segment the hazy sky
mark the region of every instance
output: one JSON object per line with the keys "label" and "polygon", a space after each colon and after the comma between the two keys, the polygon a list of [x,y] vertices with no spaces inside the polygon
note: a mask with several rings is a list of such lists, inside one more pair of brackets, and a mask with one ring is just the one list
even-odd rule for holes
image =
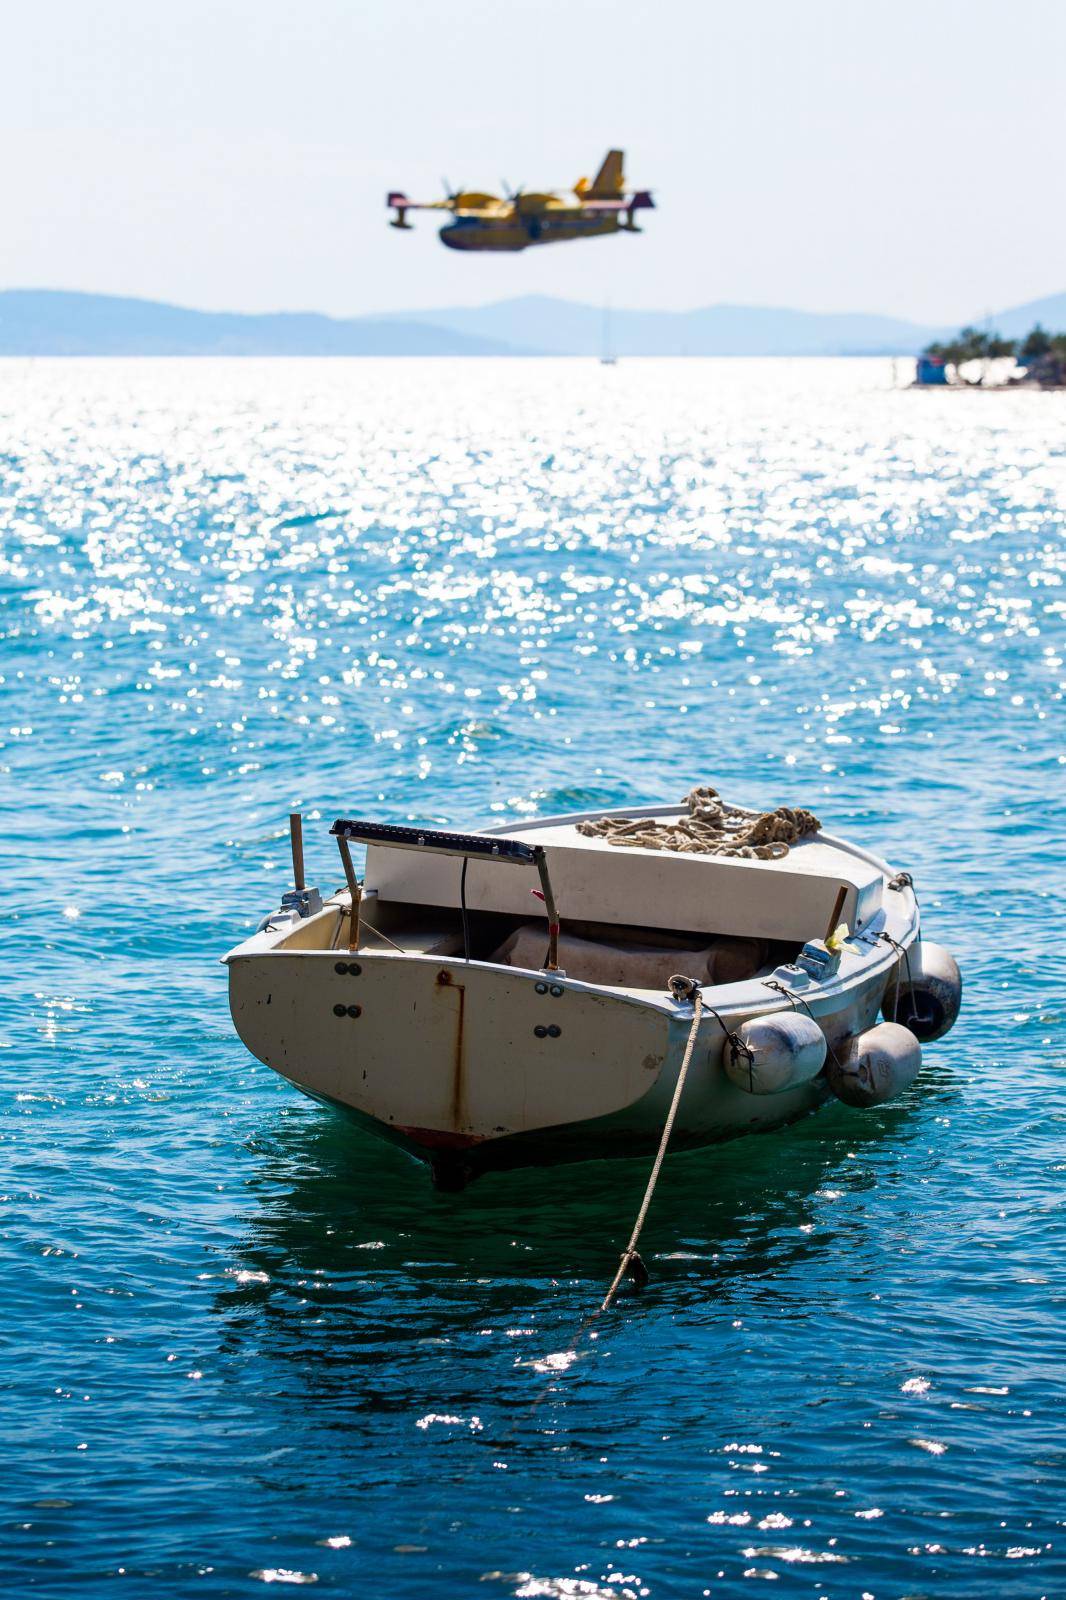
{"label": "hazy sky", "polygon": [[[473,302],[536,291],[625,305],[680,308],[723,301],[893,313],[938,323],[1066,289],[1066,208],[1061,201],[1066,125],[1066,0],[534,0],[7,0],[0,23],[5,189],[0,227],[0,286],[65,287],[144,295],[215,309],[314,308],[338,314]],[[456,185],[555,187],[592,172],[611,143],[625,147],[629,178],[654,190],[661,209],[646,216],[644,234],[532,250],[511,258],[463,257],[441,247],[431,215],[405,235],[386,227],[385,190],[436,198],[443,173]]]}

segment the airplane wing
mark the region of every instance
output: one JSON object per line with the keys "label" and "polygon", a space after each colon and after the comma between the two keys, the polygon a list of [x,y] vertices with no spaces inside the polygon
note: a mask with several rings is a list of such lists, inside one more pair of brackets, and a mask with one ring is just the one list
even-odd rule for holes
{"label": "airplane wing", "polygon": [[450,198],[441,199],[430,202],[420,202],[411,200],[402,192],[393,192],[388,193],[386,202],[387,208],[394,209],[400,212],[411,210],[422,210],[437,209],[452,210],[456,207],[454,200]]}
{"label": "airplane wing", "polygon": [[390,191],[385,204],[396,213],[390,225],[405,230],[411,226],[406,220],[406,213],[411,210],[441,210],[462,218],[483,218],[497,221],[512,215],[515,208],[514,203],[484,192],[468,190],[450,193],[441,199],[428,202],[413,201],[402,191]]}

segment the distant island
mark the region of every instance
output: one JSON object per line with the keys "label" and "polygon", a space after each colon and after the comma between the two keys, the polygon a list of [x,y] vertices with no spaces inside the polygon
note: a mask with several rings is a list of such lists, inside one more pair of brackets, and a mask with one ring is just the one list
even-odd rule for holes
{"label": "distant island", "polygon": [[[0,292],[0,357],[105,356],[379,357],[407,356],[599,356],[603,337],[603,307],[539,295],[516,297],[476,307],[456,307],[337,318],[311,312],[248,313],[198,310],[152,300],[55,290],[15,289]],[[723,304],[683,311],[612,309],[611,348],[619,356],[907,356],[951,339],[951,328],[926,326],[874,313],[828,313]],[[1066,326],[1066,293],[997,313],[993,322],[1005,338],[1023,338],[1032,325]]]}
{"label": "distant island", "polygon": [[503,355],[534,352],[516,350],[498,340],[399,319],[336,319],[316,313],[251,314],[201,311],[150,300],[51,290],[12,290],[0,292],[0,356],[284,356]]}
{"label": "distant island", "polygon": [[[1048,389],[1066,387],[1066,333],[1049,333],[1037,321],[1022,339],[1005,338],[997,332],[986,332],[967,325],[953,340],[929,342],[919,357],[917,380],[920,387],[933,383],[972,387],[1035,387]],[[995,375],[991,363],[1012,360],[1021,373],[1010,372],[1004,377]],[[966,376],[963,367],[981,366],[976,376]]]}

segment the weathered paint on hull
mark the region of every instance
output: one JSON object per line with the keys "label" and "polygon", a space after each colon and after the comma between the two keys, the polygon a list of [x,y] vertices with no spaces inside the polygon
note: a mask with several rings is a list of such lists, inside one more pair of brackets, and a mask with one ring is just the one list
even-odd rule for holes
{"label": "weathered paint on hull", "polygon": [[278,951],[230,959],[230,1001],[237,1030],[252,1053],[309,1093],[337,1101],[426,1143],[472,1144],[567,1121],[584,1121],[612,1113],[642,1097],[662,1068],[670,1043],[668,1007],[647,1006],[585,986],[546,981],[545,975],[454,960],[360,952],[357,959],[340,959],[332,951]]}

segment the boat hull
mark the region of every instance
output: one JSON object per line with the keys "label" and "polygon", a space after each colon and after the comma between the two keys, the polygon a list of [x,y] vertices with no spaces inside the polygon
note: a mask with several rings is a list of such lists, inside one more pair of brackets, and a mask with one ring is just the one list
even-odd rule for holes
{"label": "boat hull", "polygon": [[[252,1053],[313,1098],[343,1110],[351,1119],[443,1171],[453,1169],[469,1175],[495,1169],[642,1154],[657,1147],[693,1019],[691,1003],[607,992],[551,975],[483,964],[396,954],[269,950],[230,957],[230,1001],[237,1030]],[[724,1029],[791,1003],[777,991],[744,985],[745,1001],[730,1003],[729,990],[707,990],[704,997],[722,1016],[703,1015],[672,1143],[690,1148],[786,1125],[815,1110],[830,1096],[824,1076],[776,1094],[751,1094],[729,1080],[723,1066]],[[888,974],[884,961],[874,961],[868,977],[807,1001],[832,1049],[839,1050],[876,1019]]]}
{"label": "boat hull", "polygon": [[[672,960],[702,996],[703,1011],[671,1140],[673,1148],[696,1147],[793,1123],[825,1102],[853,1043],[874,1025],[888,984],[920,935],[919,911],[909,876],[855,846],[824,833],[801,838],[782,855],[735,856],[654,849],[640,840],[620,851],[586,828],[612,813],[538,819],[517,827],[472,836],[339,821],[348,886],[314,911],[292,904],[226,957],[235,1027],[252,1053],[306,1093],[431,1164],[436,1175],[651,1153],[659,1145],[694,1022],[693,1001],[673,994]],[[766,1029],[743,1027],[788,1009],[812,1019],[825,1037],[828,1059],[813,1079],[807,1061],[789,1061],[787,1039],[811,1027],[777,1030],[773,1071],[737,1069],[748,1039],[766,1038]],[[561,886],[572,974],[508,964],[541,959],[541,941],[529,939],[531,894],[545,896],[549,875]],[[728,982],[715,982],[718,954],[760,943],[783,964]],[[346,849],[349,836],[368,845],[364,881],[358,892]],[[679,826],[676,806],[640,811],[643,822]],[[831,948],[816,934],[844,920],[853,936]],[[454,954],[469,937],[468,915],[479,935],[475,960]],[[647,939],[666,954],[661,970],[647,967]],[[724,1045],[744,1029],[730,1053],[731,1077],[725,1069]],[[600,938],[608,938],[613,966],[604,967]],[[360,892],[361,913],[353,919],[351,893]]]}

